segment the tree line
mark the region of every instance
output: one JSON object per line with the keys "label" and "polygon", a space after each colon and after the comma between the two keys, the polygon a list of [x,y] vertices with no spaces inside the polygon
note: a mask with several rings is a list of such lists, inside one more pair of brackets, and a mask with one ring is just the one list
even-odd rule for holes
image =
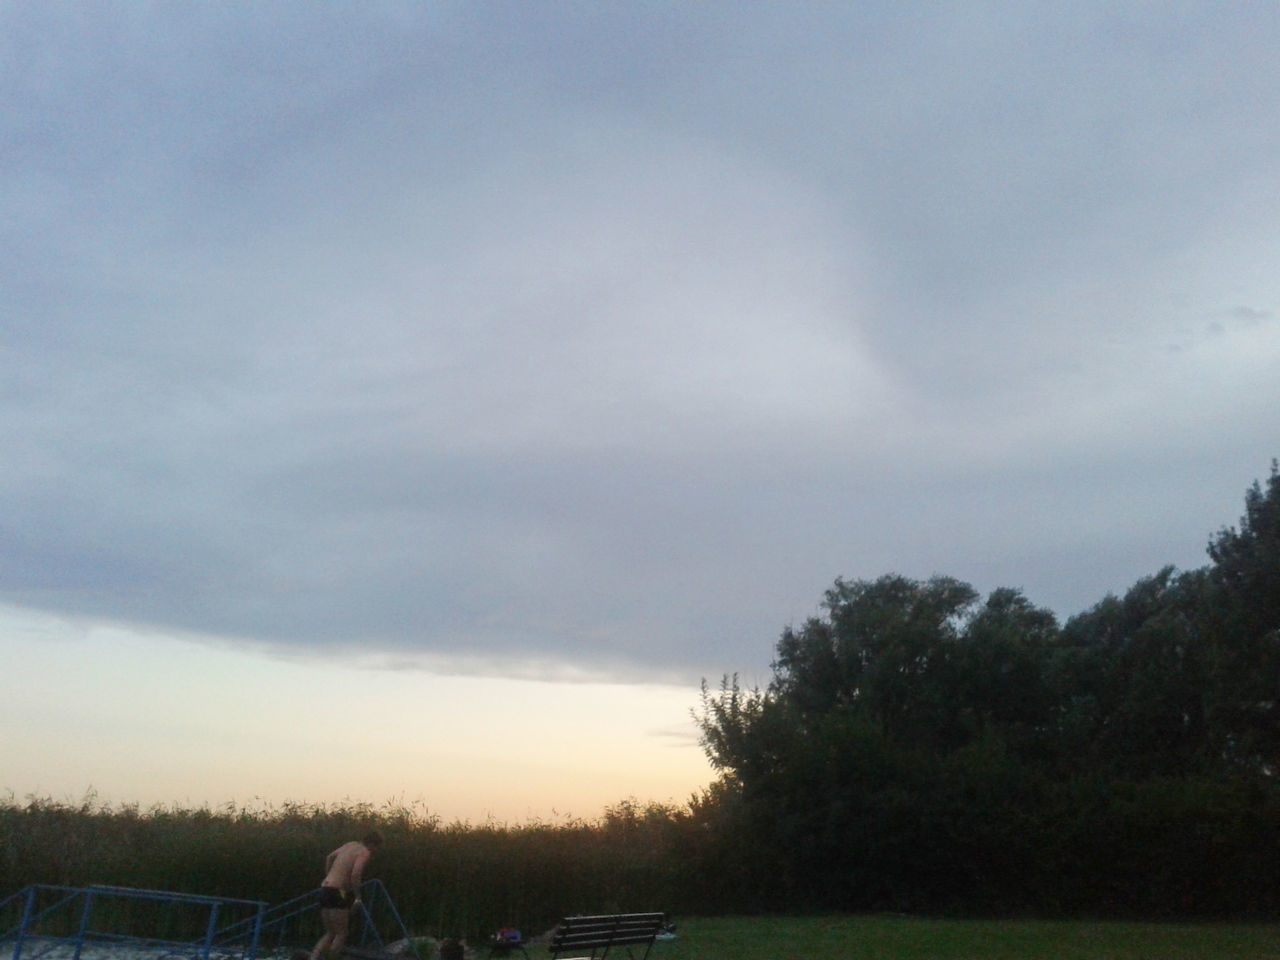
{"label": "tree line", "polygon": [[725,835],[739,844],[722,852],[734,899],[744,907],[1179,916],[1275,916],[1279,897],[1280,805],[1275,778],[1280,756],[1280,478],[1274,461],[1267,485],[1252,484],[1239,526],[1221,529],[1208,543],[1209,565],[1186,573],[1167,567],[1059,625],[1054,614],[1007,587],[982,597],[967,583],[940,575],[923,582],[892,574],[870,581],[836,581],[823,600],[823,614],[782,633],[767,688],[743,689],[734,677],[703,691],[698,719],[704,747],[719,775],[712,790]]}

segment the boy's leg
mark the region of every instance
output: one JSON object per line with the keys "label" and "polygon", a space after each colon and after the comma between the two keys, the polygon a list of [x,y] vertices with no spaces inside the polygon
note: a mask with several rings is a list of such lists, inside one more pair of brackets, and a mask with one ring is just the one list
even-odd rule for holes
{"label": "boy's leg", "polygon": [[338,957],[346,940],[349,916],[349,912],[345,909],[321,909],[321,917],[325,932],[316,945],[312,952],[310,960],[325,960],[326,955]]}

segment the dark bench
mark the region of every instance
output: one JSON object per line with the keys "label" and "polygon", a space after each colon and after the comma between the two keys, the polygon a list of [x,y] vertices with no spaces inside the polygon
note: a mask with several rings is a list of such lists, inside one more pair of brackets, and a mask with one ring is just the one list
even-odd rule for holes
{"label": "dark bench", "polygon": [[665,927],[665,913],[634,913],[613,915],[575,916],[564,918],[556,928],[549,943],[550,960],[558,960],[562,957],[584,958],[584,960],[604,960],[611,948],[617,946],[625,947],[629,957],[636,960],[631,948],[643,945],[645,949],[638,960],[645,960],[656,937]]}

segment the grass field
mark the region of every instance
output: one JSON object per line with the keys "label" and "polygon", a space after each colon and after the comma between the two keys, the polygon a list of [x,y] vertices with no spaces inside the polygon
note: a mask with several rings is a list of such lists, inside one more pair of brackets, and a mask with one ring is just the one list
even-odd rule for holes
{"label": "grass field", "polygon": [[[714,918],[679,920],[677,940],[655,944],[649,960],[970,960],[1248,960],[1280,956],[1280,924],[1161,924],[1100,922],[936,920],[898,917],[833,916],[825,917]],[[533,953],[533,960],[541,960],[545,954]]]}

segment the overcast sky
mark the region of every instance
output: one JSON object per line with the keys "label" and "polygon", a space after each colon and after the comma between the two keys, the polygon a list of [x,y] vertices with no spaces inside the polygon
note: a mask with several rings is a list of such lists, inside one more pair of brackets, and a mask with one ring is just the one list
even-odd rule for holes
{"label": "overcast sky", "polygon": [[[279,661],[315,654],[430,673],[685,684],[739,670],[764,676],[780,630],[813,614],[834,578],[950,574],[984,591],[1011,585],[1065,619],[1166,565],[1200,567],[1209,535],[1239,518],[1245,490],[1280,452],[1280,8],[1273,4],[179,3],[0,3],[0,599],[12,618],[199,638]],[[46,642],[25,627],[9,643]]]}

